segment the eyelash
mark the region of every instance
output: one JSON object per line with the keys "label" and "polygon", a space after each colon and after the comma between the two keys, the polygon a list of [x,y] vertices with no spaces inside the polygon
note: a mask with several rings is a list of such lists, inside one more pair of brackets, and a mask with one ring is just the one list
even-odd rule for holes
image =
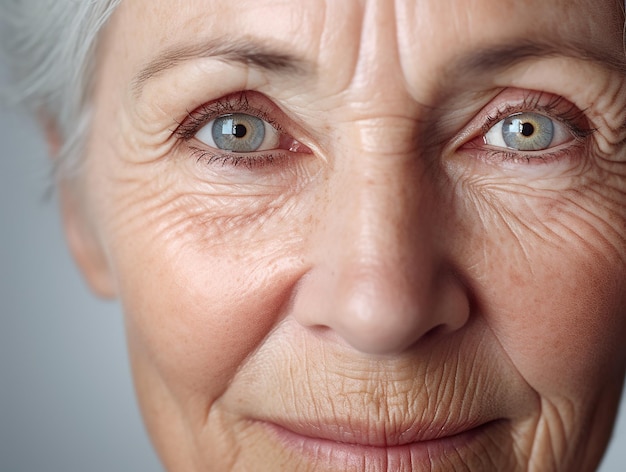
{"label": "eyelash", "polygon": [[[553,96],[545,103],[546,93],[528,93],[519,104],[507,104],[487,115],[480,129],[480,135],[474,139],[482,138],[498,122],[516,113],[529,112],[542,114],[566,126],[580,146],[598,130],[589,126],[585,113],[563,97]],[[175,133],[181,141],[190,142],[200,129],[214,118],[230,113],[245,113],[266,121],[280,133],[287,134],[279,122],[271,116],[276,112],[273,108],[256,99],[252,106],[247,92],[239,92],[202,106],[187,115],[186,119],[181,123]],[[276,165],[284,159],[288,159],[293,152],[281,149],[256,153],[243,153],[221,152],[217,150],[210,150],[189,144],[191,154],[199,162],[203,161],[210,165],[217,165],[237,167],[241,166],[250,169]],[[471,146],[476,150],[480,149],[483,160],[499,162],[512,162],[524,164],[552,162],[569,156],[576,146],[569,146],[552,151],[548,150],[532,152],[487,148],[483,145]]]}
{"label": "eyelash", "polygon": [[[527,94],[521,103],[513,105],[508,104],[501,108],[496,110],[494,114],[488,114],[484,123],[481,127],[481,139],[495,125],[502,120],[516,113],[528,112],[542,114],[566,126],[573,136],[575,141],[581,146],[598,129],[589,127],[585,112],[561,96],[552,96],[547,103],[542,103],[548,94],[542,93],[537,93],[533,95]],[[568,156],[573,150],[572,145],[552,151],[541,151],[531,152],[508,150],[503,148],[495,149],[485,149],[483,143],[482,150],[485,154],[484,160],[493,161],[523,163],[540,162],[544,163],[558,160]]]}
{"label": "eyelash", "polygon": [[[193,139],[200,129],[212,120],[222,115],[236,113],[245,113],[256,117],[265,121],[275,128],[279,133],[285,133],[281,124],[271,117],[274,110],[269,107],[261,105],[251,105],[247,92],[240,92],[204,105],[192,112],[188,112],[186,120],[179,124],[176,134],[183,141],[188,142]],[[193,145],[189,145],[192,155],[199,162],[203,161],[210,165],[218,164],[235,167],[243,166],[249,169],[275,165],[280,160],[288,157],[289,151],[281,150],[272,150],[272,152],[254,153],[245,153],[219,152],[219,150],[209,150]]]}

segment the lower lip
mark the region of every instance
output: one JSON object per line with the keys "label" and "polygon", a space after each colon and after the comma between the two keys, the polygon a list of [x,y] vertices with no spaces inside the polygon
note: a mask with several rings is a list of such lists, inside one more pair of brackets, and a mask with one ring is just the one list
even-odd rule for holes
{"label": "lower lip", "polygon": [[318,465],[326,462],[331,470],[379,470],[376,466],[380,465],[380,470],[415,470],[431,470],[432,465],[452,456],[462,456],[481,435],[485,434],[485,430],[497,422],[491,422],[454,435],[435,439],[393,446],[376,446],[354,443],[346,443],[332,440],[301,435],[276,424],[263,422],[263,425],[286,449],[303,457]]}

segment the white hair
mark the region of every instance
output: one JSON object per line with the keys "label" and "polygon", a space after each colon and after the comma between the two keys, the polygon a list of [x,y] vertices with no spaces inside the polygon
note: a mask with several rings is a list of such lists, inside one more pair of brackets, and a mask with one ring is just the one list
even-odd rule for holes
{"label": "white hair", "polygon": [[99,33],[121,0],[2,0],[0,7],[0,43],[13,76],[8,99],[14,103],[21,102],[44,119],[53,123],[62,145],[55,162],[58,175],[67,176],[76,172],[80,163],[90,118],[89,102],[94,73],[97,42]]}
{"label": "white hair", "polygon": [[[78,171],[90,120],[90,97],[95,67],[97,40],[101,30],[121,0],[1,0],[0,7],[0,50],[4,50],[15,84],[10,93],[10,101],[14,103],[22,102],[41,117],[53,123],[63,144],[55,161],[57,175],[68,177]],[[617,1],[623,8],[626,2]]]}

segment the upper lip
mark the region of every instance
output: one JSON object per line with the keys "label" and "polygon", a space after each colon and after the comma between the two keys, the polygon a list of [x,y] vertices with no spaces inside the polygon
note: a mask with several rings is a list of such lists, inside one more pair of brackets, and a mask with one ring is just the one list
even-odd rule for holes
{"label": "upper lip", "polygon": [[494,420],[486,420],[475,419],[475,420],[450,422],[414,423],[407,425],[395,425],[386,421],[361,423],[346,421],[331,420],[327,421],[273,421],[269,423],[302,437],[317,440],[324,440],[357,445],[375,447],[391,447],[435,440],[450,437],[479,428]]}

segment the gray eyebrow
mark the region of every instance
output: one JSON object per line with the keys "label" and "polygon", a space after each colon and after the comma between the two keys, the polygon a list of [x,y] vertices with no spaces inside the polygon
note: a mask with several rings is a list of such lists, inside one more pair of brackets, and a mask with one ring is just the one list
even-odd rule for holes
{"label": "gray eyebrow", "polygon": [[626,56],[617,58],[602,50],[593,48],[586,43],[571,43],[565,44],[553,42],[540,42],[524,40],[517,40],[512,43],[489,47],[459,57],[456,61],[452,61],[453,65],[448,72],[455,74],[475,74],[479,72],[492,72],[510,67],[526,60],[544,57],[566,57],[592,63],[606,69],[626,75]]}
{"label": "gray eyebrow", "polygon": [[[136,96],[140,96],[146,82],[182,62],[197,58],[214,58],[228,62],[238,63],[270,72],[299,76],[310,74],[314,67],[305,60],[256,42],[238,39],[222,38],[206,42],[180,45],[167,49],[148,62],[133,79],[132,88]],[[457,77],[460,81],[466,75],[495,72],[513,66],[526,60],[544,57],[569,57],[591,63],[626,76],[626,58],[617,58],[600,49],[594,49],[586,43],[568,44],[522,40],[515,40],[514,42],[482,48],[468,53],[464,53],[454,60],[450,61],[446,72],[449,77]]]}
{"label": "gray eyebrow", "polygon": [[275,73],[294,75],[304,75],[311,72],[312,67],[304,60],[284,52],[251,41],[233,40],[226,38],[200,43],[195,43],[175,46],[164,51],[147,63],[133,79],[132,90],[139,97],[146,82],[181,63],[195,58],[215,58],[227,62],[232,62]]}

